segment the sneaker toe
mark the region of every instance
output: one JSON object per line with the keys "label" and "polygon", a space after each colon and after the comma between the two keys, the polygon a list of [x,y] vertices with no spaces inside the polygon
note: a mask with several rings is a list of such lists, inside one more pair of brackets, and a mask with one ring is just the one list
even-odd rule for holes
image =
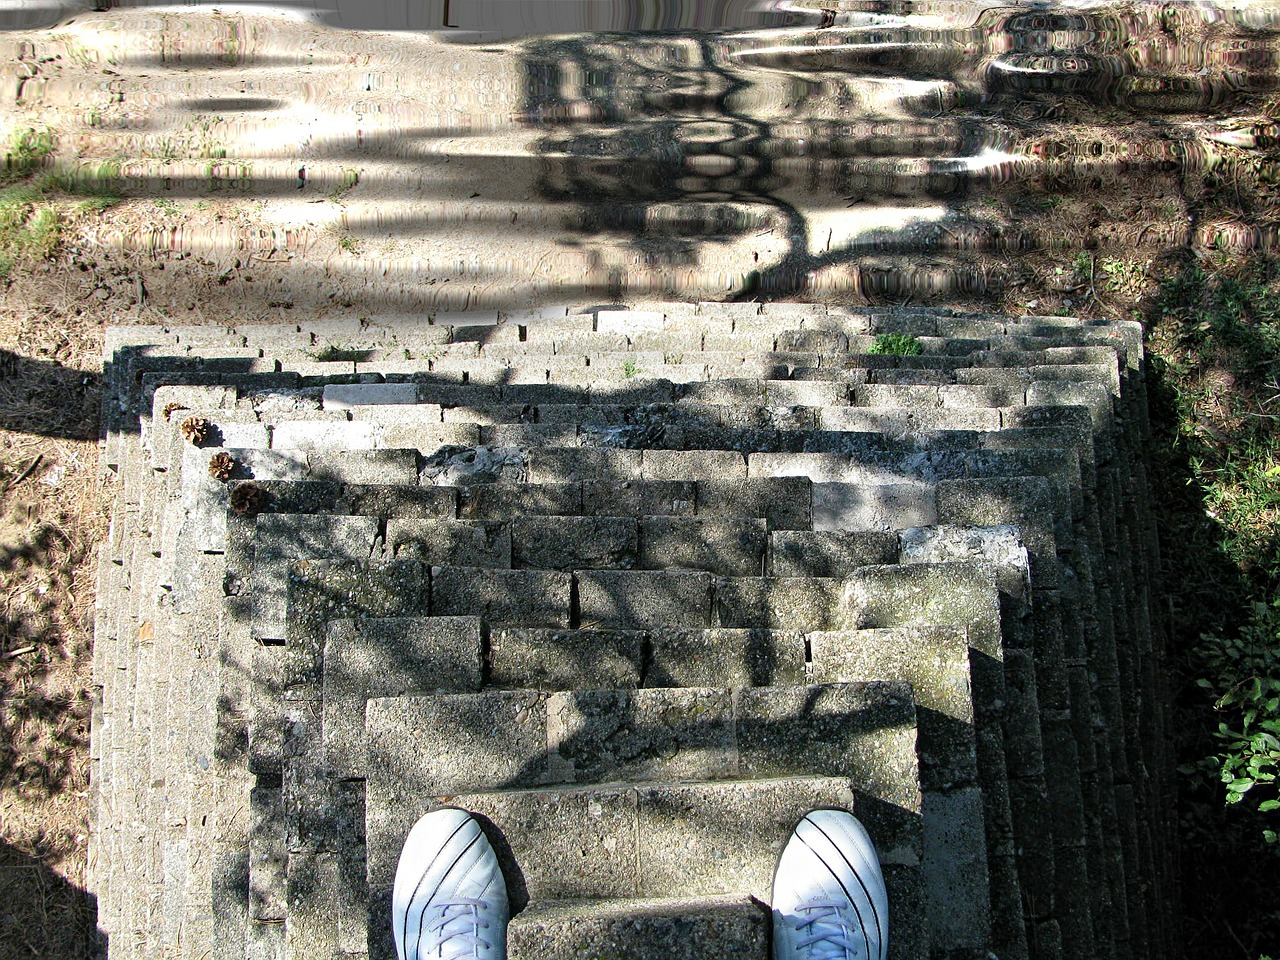
{"label": "sneaker toe", "polygon": [[408,835],[397,867],[392,896],[392,922],[398,958],[412,960],[413,950],[406,954],[406,945],[415,942],[424,912],[433,903],[460,898],[486,901],[486,919],[496,936],[505,930],[509,909],[506,887],[495,853],[476,820],[466,811],[448,808],[429,812],[418,821]]}

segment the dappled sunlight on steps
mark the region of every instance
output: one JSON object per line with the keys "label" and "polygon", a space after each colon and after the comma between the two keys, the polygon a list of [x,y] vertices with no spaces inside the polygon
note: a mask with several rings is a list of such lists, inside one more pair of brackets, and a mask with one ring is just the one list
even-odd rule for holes
{"label": "dappled sunlight on steps", "polygon": [[[866,822],[887,866],[897,958],[1148,956],[1165,953],[1172,877],[1162,624],[1151,600],[1158,562],[1141,458],[1146,428],[1141,329],[1132,323],[796,305],[670,304],[434,317],[435,323],[361,321],[213,328],[120,327],[109,336],[103,468],[117,488],[111,536],[103,551],[96,651],[94,881],[114,956],[390,956],[386,902],[399,843],[418,814],[441,802],[477,810],[498,851],[517,904],[511,942],[531,958],[625,934],[640,956],[680,932],[741,956],[767,956],[762,910],[777,853],[798,816],[811,806],[847,806]],[[917,356],[872,353],[890,332],[919,345]],[[225,452],[235,463],[228,482],[209,476],[209,459]],[[198,446],[181,433],[190,417],[208,421]]]}

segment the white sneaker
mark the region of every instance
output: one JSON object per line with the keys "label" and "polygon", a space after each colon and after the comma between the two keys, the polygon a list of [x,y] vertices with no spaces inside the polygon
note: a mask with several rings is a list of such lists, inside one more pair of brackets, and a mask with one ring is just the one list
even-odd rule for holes
{"label": "white sneaker", "polygon": [[398,960],[504,960],[506,953],[506,931],[509,915],[507,888],[494,851],[474,818],[464,810],[448,808],[425,814],[408,834],[397,868],[392,895],[392,925]]}
{"label": "white sneaker", "polygon": [[773,886],[773,960],[886,960],[888,940],[888,913],[887,892],[873,843],[861,823],[845,811],[823,809],[809,812],[796,827],[779,860]]}

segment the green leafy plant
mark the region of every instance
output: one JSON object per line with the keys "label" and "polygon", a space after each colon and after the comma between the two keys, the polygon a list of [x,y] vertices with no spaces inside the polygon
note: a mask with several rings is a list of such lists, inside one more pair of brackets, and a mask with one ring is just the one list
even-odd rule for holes
{"label": "green leafy plant", "polygon": [[1149,283],[1145,264],[1133,259],[1103,258],[1098,264],[1106,276],[1106,284],[1108,291],[1135,300],[1140,297]]}
{"label": "green leafy plant", "polygon": [[[1277,781],[1280,764],[1280,598],[1269,604],[1255,603],[1253,617],[1236,638],[1203,637],[1205,664],[1214,676],[1197,680],[1199,686],[1214,692],[1222,691],[1214,706],[1225,716],[1215,733],[1221,750],[1213,759],[1226,792],[1226,804],[1239,804],[1247,801],[1261,814],[1274,814],[1280,810],[1280,792]],[[1280,842],[1280,817],[1263,821],[1263,837],[1269,843]]]}
{"label": "green leafy plant", "polygon": [[641,373],[641,369],[637,364],[634,358],[629,358],[623,362],[622,369],[623,377],[629,379],[634,377]]}
{"label": "green leafy plant", "polygon": [[904,334],[881,334],[876,337],[875,342],[868,351],[869,354],[903,356],[915,356],[922,354],[922,346],[919,340],[912,336]]}

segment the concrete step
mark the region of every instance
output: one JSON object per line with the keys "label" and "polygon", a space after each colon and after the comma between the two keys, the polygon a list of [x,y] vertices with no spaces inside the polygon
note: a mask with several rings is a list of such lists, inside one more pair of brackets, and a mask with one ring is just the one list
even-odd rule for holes
{"label": "concrete step", "polygon": [[488,631],[486,685],[494,688],[556,690],[649,687],[703,687],[726,683],[735,687],[779,685],[804,681],[805,646],[802,634],[792,631],[657,628],[649,630],[623,629],[556,630],[541,628],[495,627]]}
{"label": "concrete step", "polygon": [[482,621],[476,617],[403,617],[329,621],[324,644],[323,703],[323,750],[325,766],[340,779],[365,777],[365,705],[370,699],[403,695],[412,692],[437,691],[462,692],[480,690],[484,665]]}
{"label": "concrete step", "polygon": [[768,909],[748,896],[695,897],[663,899],[566,900],[532,903],[513,919],[507,930],[507,956],[513,960],[546,960],[566,956],[590,956],[606,960],[640,960],[657,955],[683,960],[732,956],[755,960],[768,960],[771,940]]}
{"label": "concrete step", "polygon": [[[852,311],[793,305],[661,306],[647,314],[599,312],[510,319],[484,327],[472,315],[412,331],[362,321],[224,334],[194,328],[141,334],[161,348],[121,353],[108,369],[106,465],[120,477],[100,621],[103,737],[95,736],[98,817],[154,825],[149,836],[116,826],[95,833],[105,922],[146,957],[208,937],[227,956],[366,952],[366,923],[354,921],[364,849],[340,823],[355,780],[326,782],[325,763],[360,776],[359,710],[367,698],[473,686],[474,676],[515,686],[627,685],[761,683],[864,678],[861,670],[822,675],[831,628],[948,623],[969,642],[977,780],[926,744],[965,725],[930,713],[929,676],[917,673],[928,896],[972,882],[974,873],[938,874],[938,863],[974,864],[973,844],[954,846],[964,809],[977,809],[986,834],[993,942],[1001,956],[1025,955],[1028,933],[1046,957],[1062,942],[1073,957],[1152,941],[1143,877],[1155,875],[1155,803],[1146,744],[1168,740],[1148,703],[1161,648],[1148,611],[1155,565],[1141,470],[1144,394],[1139,326],[958,315],[948,311]],[[263,584],[276,555],[358,540],[355,573],[294,587],[299,612],[269,646],[256,647],[243,612],[255,592],[258,517],[227,516],[225,486],[189,511],[186,489],[199,489],[215,448],[192,448],[163,409],[182,400],[210,409],[220,442],[264,482]],[[216,691],[182,618],[216,619],[156,606],[156,586],[218,596],[218,578],[201,565],[210,550],[226,550]],[[276,790],[280,832],[250,829],[245,721],[254,699],[278,729],[288,762],[260,767],[259,790]],[[977,556],[1001,606],[997,632],[948,601],[922,599],[944,568],[968,582],[956,560]],[[401,544],[425,565],[401,604],[362,572],[405,523]],[[923,355],[908,359],[861,353],[884,331],[920,336]],[[335,362],[284,352],[302,337],[313,347],[368,347],[362,358]],[[213,743],[216,786],[174,772],[183,752],[204,757]],[[451,640],[421,635],[422,613],[466,612]],[[481,653],[473,671],[431,666],[450,643]],[[990,551],[1013,536],[1030,554],[1030,584],[1016,560]],[[808,677],[794,677],[807,638],[760,626],[808,627]],[[567,474],[533,487],[521,482],[550,462]],[[563,449],[513,454],[481,440]],[[990,707],[996,666],[1004,677],[1003,711]],[[223,704],[212,732],[194,704]],[[764,477],[785,453],[798,476]],[[408,336],[434,359],[403,361]],[[468,555],[464,533],[497,537]],[[505,548],[518,570],[496,570]],[[636,448],[583,450],[583,442]],[[567,629],[597,619],[609,629]]]}
{"label": "concrete step", "polygon": [[248,730],[248,762],[251,773],[276,776],[281,774],[285,746],[296,731],[290,712],[308,704],[319,705],[323,690],[323,661],[329,622],[359,617],[380,618],[423,615],[429,612],[425,570],[416,561],[360,562],[323,559],[292,561],[287,578],[285,644],[258,645],[252,654],[253,692]]}
{"label": "concrete step", "polygon": [[[816,807],[850,808],[863,820],[876,843],[890,887],[903,916],[923,917],[919,876],[922,836],[919,814],[897,808],[860,789],[856,779],[841,777],[793,777],[789,778],[715,782],[680,782],[565,789],[516,790],[451,796],[449,802],[476,813],[493,841],[509,883],[515,910],[557,899],[750,897],[768,903],[778,855],[799,818]],[[377,917],[388,900],[395,861],[408,826],[398,811],[374,805],[368,809],[369,864],[371,915]],[[903,947],[924,947],[928,940],[916,924],[903,923]],[[923,956],[923,949],[905,954]]]}
{"label": "concrete step", "polygon": [[[916,809],[918,802],[903,784],[916,784],[914,705],[904,684],[872,683],[797,687],[764,687],[733,692],[723,688],[663,689],[550,693],[505,691],[466,695],[419,696],[369,700],[369,803],[413,802],[408,793],[430,796],[557,783],[599,783],[617,780],[718,779],[735,776],[774,777],[827,773],[859,777],[862,788],[906,809]],[[469,756],[465,766],[454,761]]]}
{"label": "concrete step", "polygon": [[[1032,828],[1044,830],[1043,819],[1011,797],[1008,765],[1012,757],[1026,770],[1033,785],[1036,758],[1042,754],[1032,658],[1020,651],[1005,649],[1001,634],[1000,602],[992,572],[979,564],[954,563],[862,568],[846,581],[845,601],[852,627],[865,628],[928,626],[956,627],[964,630],[970,649],[970,670],[978,771],[981,783],[991,887],[991,919],[994,941],[1008,953],[1024,953],[1023,898],[1052,896],[1054,873],[1047,857],[1041,857],[1036,871],[1016,860],[1018,837],[1052,836],[1052,831],[1033,833]],[[1010,684],[1024,695],[1012,719],[1006,723]]]}
{"label": "concrete step", "polygon": [[[371,916],[379,916],[378,903],[388,895],[391,870],[409,825],[430,806],[432,796],[457,798],[466,789],[533,786],[539,783],[721,778],[739,775],[772,778],[823,773],[851,777],[861,790],[878,799],[888,818],[919,837],[918,788],[915,784],[914,715],[907,688],[892,684],[853,684],[806,688],[763,688],[731,697],[726,689],[579,692],[549,695],[524,692],[370,700],[368,710],[370,736],[368,830]],[[536,791],[510,794],[511,803],[540,806],[545,795]],[[610,856],[601,868],[629,870],[636,860]],[[543,870],[549,859],[544,855],[521,865],[524,870]],[[570,832],[548,832],[544,842],[574,841]],[[458,750],[471,754],[465,770],[451,761]],[[562,819],[572,812],[554,800],[548,810]],[[800,759],[793,748],[798,741],[811,745]],[[711,791],[733,791],[732,784],[707,786]],[[529,813],[511,822],[536,824]],[[635,830],[630,827],[621,834],[634,844]],[[416,768],[426,762],[431,772]]]}

